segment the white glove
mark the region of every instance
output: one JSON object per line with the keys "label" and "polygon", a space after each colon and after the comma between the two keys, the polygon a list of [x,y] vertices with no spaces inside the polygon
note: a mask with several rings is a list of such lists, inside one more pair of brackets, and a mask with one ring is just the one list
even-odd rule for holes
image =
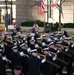
{"label": "white glove", "polygon": [[52,57],[54,58],[51,60],[55,61],[56,59],[56,57]]}
{"label": "white glove", "polygon": [[61,53],[59,52],[61,51],[57,50],[58,53]]}
{"label": "white glove", "polygon": [[5,57],[1,58],[6,61],[9,60]]}
{"label": "white glove", "polygon": [[47,55],[52,56],[50,53]]}
{"label": "white glove", "polygon": [[26,50],[29,52],[32,50],[29,48]]}
{"label": "white glove", "polygon": [[56,50],[57,50],[57,48],[53,48]]}
{"label": "white glove", "polygon": [[19,56],[23,56],[26,55],[22,52],[18,53],[21,55]]}
{"label": "white glove", "polygon": [[3,48],[3,45],[1,45],[1,48]]}
{"label": "white glove", "polygon": [[39,59],[42,57],[38,56],[36,57]]}
{"label": "white glove", "polygon": [[65,49],[66,53],[68,50],[69,49]]}
{"label": "white glove", "polygon": [[26,40],[26,38],[23,38],[23,40]]}
{"label": "white glove", "polygon": [[72,43],[71,47],[73,48],[74,46]]}
{"label": "white glove", "polygon": [[47,45],[43,42],[42,45],[43,46]]}
{"label": "white glove", "polygon": [[27,43],[27,40],[24,42]]}
{"label": "white glove", "polygon": [[17,43],[14,43],[14,45],[17,45]]}
{"label": "white glove", "polygon": [[44,59],[42,59],[41,63],[43,63],[47,60]]}
{"label": "white glove", "polygon": [[38,48],[39,47],[37,43],[35,46],[35,48]]}
{"label": "white glove", "polygon": [[49,37],[48,40],[49,42],[52,41]]}

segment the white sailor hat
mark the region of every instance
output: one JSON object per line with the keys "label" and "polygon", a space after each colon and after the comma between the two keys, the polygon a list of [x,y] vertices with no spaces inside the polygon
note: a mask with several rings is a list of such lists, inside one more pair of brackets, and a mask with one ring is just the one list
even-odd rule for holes
{"label": "white sailor hat", "polygon": [[17,46],[13,46],[12,49],[12,50],[17,49]]}
{"label": "white sailor hat", "polygon": [[41,38],[37,38],[37,40],[41,40]]}
{"label": "white sailor hat", "polygon": [[53,36],[53,33],[50,33],[49,36]]}
{"label": "white sailor hat", "polygon": [[57,32],[60,34],[62,34],[62,32]]}
{"label": "white sailor hat", "polygon": [[56,42],[56,44],[61,44],[62,42],[63,41],[60,41]]}
{"label": "white sailor hat", "polygon": [[44,34],[43,37],[46,37],[48,35]]}
{"label": "white sailor hat", "polygon": [[30,51],[31,53],[36,52],[37,52],[37,49],[34,49]]}
{"label": "white sailor hat", "polygon": [[50,44],[49,42],[49,46],[54,45],[54,42],[51,42]]}
{"label": "white sailor hat", "polygon": [[13,37],[9,36],[8,35],[7,39],[11,39]]}
{"label": "white sailor hat", "polygon": [[61,34],[58,33],[54,36],[59,36]]}
{"label": "white sailor hat", "polygon": [[30,33],[30,36],[34,36],[35,34],[34,33]]}
{"label": "white sailor hat", "polygon": [[43,48],[43,51],[45,51],[49,50],[49,48]]}
{"label": "white sailor hat", "polygon": [[36,40],[32,39],[28,42],[36,42],[34,41]]}
{"label": "white sailor hat", "polygon": [[22,43],[20,46],[20,47],[25,46],[25,43]]}
{"label": "white sailor hat", "polygon": [[32,33],[27,33],[29,35]]}
{"label": "white sailor hat", "polygon": [[65,37],[64,40],[71,40],[71,38],[67,37]]}

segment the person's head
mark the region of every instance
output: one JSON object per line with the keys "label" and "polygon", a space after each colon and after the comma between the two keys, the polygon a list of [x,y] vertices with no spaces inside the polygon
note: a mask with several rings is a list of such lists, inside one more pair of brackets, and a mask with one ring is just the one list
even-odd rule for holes
{"label": "person's head", "polygon": [[18,51],[17,46],[13,46],[12,49],[14,53],[17,53]]}
{"label": "person's head", "polygon": [[37,42],[41,43],[39,42],[41,42],[41,38],[37,38],[37,40],[36,38]]}
{"label": "person's head", "polygon": [[51,49],[55,48],[54,43],[52,41],[49,45],[49,48],[53,48]]}
{"label": "person's head", "polygon": [[31,37],[30,34],[32,33],[27,33],[27,37]]}
{"label": "person's head", "polygon": [[12,37],[10,36],[9,35],[6,39],[6,42],[11,42]]}
{"label": "person's head", "polygon": [[31,55],[37,57],[38,53],[37,54],[37,49],[33,49],[32,51],[31,49]]}
{"label": "person's head", "polygon": [[43,39],[47,39],[46,35],[43,35]]}
{"label": "person's head", "polygon": [[22,67],[17,65],[15,65],[13,70],[14,74],[15,75],[20,75],[21,73]]}
{"label": "person's head", "polygon": [[21,49],[26,49],[26,47],[25,43],[24,43],[20,45]]}
{"label": "person's head", "polygon": [[45,55],[49,54],[49,48],[45,48],[44,47],[43,52]]}
{"label": "person's head", "polygon": [[14,75],[20,75],[21,74],[21,70],[14,69],[14,71],[13,69]]}
{"label": "person's head", "polygon": [[30,40],[30,44],[34,45],[35,44],[35,40]]}
{"label": "person's head", "polygon": [[40,32],[36,31],[36,35],[37,34]]}
{"label": "person's head", "polygon": [[70,41],[70,38],[66,37],[64,38],[64,42],[66,42],[66,43]]}
{"label": "person's head", "polygon": [[36,22],[33,23],[36,25]]}
{"label": "person's head", "polygon": [[14,33],[17,33],[17,29],[15,27],[13,30]]}
{"label": "person's head", "polygon": [[4,37],[8,37],[9,36],[8,33],[5,33]]}

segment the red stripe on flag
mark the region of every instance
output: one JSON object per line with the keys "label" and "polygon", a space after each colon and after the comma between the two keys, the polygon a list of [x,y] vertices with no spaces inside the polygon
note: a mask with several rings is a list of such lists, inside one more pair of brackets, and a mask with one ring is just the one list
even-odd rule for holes
{"label": "red stripe on flag", "polygon": [[42,8],[44,11],[45,7],[45,3],[44,5],[45,1],[46,0],[42,0]]}
{"label": "red stripe on flag", "polygon": [[51,4],[52,7],[56,6],[58,4],[58,0],[55,1],[55,2]]}
{"label": "red stripe on flag", "polygon": [[43,15],[44,13],[41,7],[38,7],[38,13],[39,15]]}
{"label": "red stripe on flag", "polygon": [[40,5],[40,1],[38,5],[38,14],[40,15],[44,15],[45,3],[44,5],[45,1],[46,0],[42,0]]}

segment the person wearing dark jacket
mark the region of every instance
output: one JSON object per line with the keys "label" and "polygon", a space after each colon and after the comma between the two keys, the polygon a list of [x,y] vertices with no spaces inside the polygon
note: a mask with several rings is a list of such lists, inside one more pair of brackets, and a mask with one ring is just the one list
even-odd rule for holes
{"label": "person wearing dark jacket", "polygon": [[35,41],[36,39],[35,43],[37,40],[37,38],[41,37],[40,36],[37,30],[34,36]]}
{"label": "person wearing dark jacket", "polygon": [[29,41],[31,40],[31,38],[30,33],[28,33],[26,40],[27,38],[27,43],[29,47],[30,43]]}
{"label": "person wearing dark jacket", "polygon": [[6,75],[6,70],[5,66],[6,64],[9,60],[1,54],[3,53],[1,48],[0,50],[0,75]]}
{"label": "person wearing dark jacket", "polygon": [[13,47],[13,43],[11,42],[11,38],[12,37],[8,36],[5,41],[5,46],[4,44],[5,49],[4,53],[9,60],[11,60],[10,56],[11,57],[12,50],[10,49]]}
{"label": "person wearing dark jacket", "polygon": [[23,43],[20,45],[21,49],[20,47],[21,52],[20,50],[21,61],[22,67],[22,72],[24,75],[28,75],[28,55],[29,57],[27,50],[25,43]]}
{"label": "person wearing dark jacket", "polygon": [[40,75],[40,61],[37,57],[37,49],[33,49],[32,51],[31,49],[31,57],[30,55],[28,63],[29,65],[29,75]]}
{"label": "person wearing dark jacket", "polygon": [[21,62],[21,58],[18,52],[17,46],[13,46],[15,47],[12,47],[13,53],[12,51],[11,58],[11,63],[12,71],[13,75],[17,75],[15,74],[20,75],[23,73],[21,73],[22,67]]}
{"label": "person wearing dark jacket", "polygon": [[17,31],[15,27],[13,30],[12,37],[14,37],[17,33]]}

